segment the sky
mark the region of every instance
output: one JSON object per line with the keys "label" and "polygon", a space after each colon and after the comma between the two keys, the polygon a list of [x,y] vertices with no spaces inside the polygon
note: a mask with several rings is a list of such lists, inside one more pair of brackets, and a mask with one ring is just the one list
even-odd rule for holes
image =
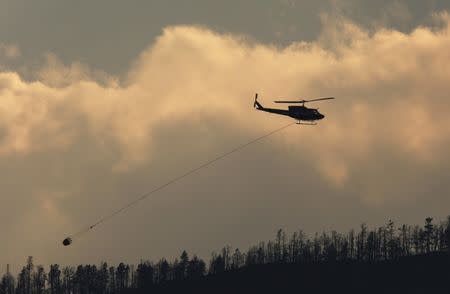
{"label": "sky", "polygon": [[[112,1],[0,0],[0,148],[1,222],[0,265],[10,264],[17,270],[31,254],[37,263],[72,265],[102,261],[136,263],[143,259],[174,258],[184,249],[205,258],[225,245],[244,249],[260,241],[272,238],[279,227],[291,232],[301,229],[308,233],[336,230],[345,232],[365,222],[370,227],[381,225],[391,218],[398,224],[421,224],[427,215],[441,221],[449,214],[450,160],[447,147],[450,142],[450,50],[450,3],[446,1],[348,1],[334,0],[312,1],[279,0],[215,1]],[[336,96],[337,100],[314,104],[327,117],[315,127],[295,125],[224,159],[172,185],[78,238],[68,248],[61,245],[62,239],[90,225],[143,194],[199,165],[257,137],[289,123],[292,119],[255,111],[252,106],[255,91],[259,93],[261,104],[271,106],[274,99]]]}

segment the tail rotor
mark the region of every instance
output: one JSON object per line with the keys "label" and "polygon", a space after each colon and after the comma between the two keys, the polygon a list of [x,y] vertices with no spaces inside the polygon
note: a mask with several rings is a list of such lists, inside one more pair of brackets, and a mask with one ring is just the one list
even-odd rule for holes
{"label": "tail rotor", "polygon": [[255,109],[260,110],[264,109],[264,108],[257,100],[258,98],[258,94],[257,93],[255,94],[254,107]]}

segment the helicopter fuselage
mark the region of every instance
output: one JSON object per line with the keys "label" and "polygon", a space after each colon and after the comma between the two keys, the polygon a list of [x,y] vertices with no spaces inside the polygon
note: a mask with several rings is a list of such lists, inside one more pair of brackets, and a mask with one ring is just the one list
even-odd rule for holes
{"label": "helicopter fuselage", "polygon": [[325,116],[322,114],[316,109],[308,108],[304,106],[290,106],[289,105],[288,110],[262,107],[261,105],[257,105],[256,109],[262,111],[273,113],[280,115],[283,115],[291,117],[299,121],[315,121],[323,119]]}
{"label": "helicopter fuselage", "polygon": [[323,119],[325,116],[322,114],[316,109],[308,108],[304,106],[288,106],[289,116],[298,120],[305,121],[314,121]]}

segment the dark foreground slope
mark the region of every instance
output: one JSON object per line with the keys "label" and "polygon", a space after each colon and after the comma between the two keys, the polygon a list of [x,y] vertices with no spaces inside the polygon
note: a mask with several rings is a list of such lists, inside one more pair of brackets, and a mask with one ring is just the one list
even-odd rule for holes
{"label": "dark foreground slope", "polygon": [[450,293],[450,256],[445,253],[436,253],[427,255],[407,257],[394,261],[374,263],[338,263],[316,264],[270,264],[248,267],[215,275],[211,275],[196,281],[189,281],[173,282],[145,291],[130,291],[134,293],[279,293]]}

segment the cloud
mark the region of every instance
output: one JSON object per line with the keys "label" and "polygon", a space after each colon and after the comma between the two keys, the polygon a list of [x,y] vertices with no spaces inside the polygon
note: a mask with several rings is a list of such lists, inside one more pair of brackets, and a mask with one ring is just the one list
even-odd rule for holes
{"label": "cloud", "polygon": [[8,44],[0,43],[0,58],[4,58],[13,59],[20,57],[21,53],[19,47],[16,45],[12,44]]}
{"label": "cloud", "polygon": [[71,86],[69,85],[83,81],[94,81],[97,83],[111,87],[118,83],[117,79],[101,71],[93,70],[88,66],[80,62],[74,62],[69,65],[66,65],[53,54],[48,53],[44,56],[46,60],[44,64],[35,74],[34,79],[46,84],[47,86],[61,88]]}
{"label": "cloud", "polygon": [[[255,92],[261,93],[261,103],[270,105],[272,98],[336,96],[338,100],[317,105],[327,117],[316,127],[294,127],[270,142],[271,151],[255,150],[264,160],[255,161],[258,170],[238,173],[240,178],[251,178],[250,173],[273,180],[273,186],[284,182],[287,195],[294,194],[300,178],[304,178],[302,192],[316,194],[318,187],[336,203],[343,200],[333,194],[345,195],[370,207],[379,207],[390,203],[395,206],[406,199],[419,199],[436,177],[450,170],[447,147],[450,142],[450,104],[448,99],[450,76],[450,22],[447,14],[441,14],[439,19],[447,25],[436,31],[422,26],[407,34],[385,28],[370,33],[347,20],[324,18],[325,27],[320,38],[313,42],[298,42],[282,49],[249,41],[245,37],[215,32],[205,27],[181,26],[168,27],[135,61],[125,77],[111,77],[78,62],[66,65],[50,54],[47,63],[38,73],[36,82],[25,81],[16,72],[0,72],[0,161],[22,167],[25,172],[15,171],[30,185],[19,195],[27,195],[27,188],[42,192],[32,199],[38,216],[47,215],[53,219],[60,217],[67,223],[95,218],[126,202],[120,195],[131,197],[149,185],[144,174],[151,174],[155,185],[172,176],[175,170],[185,170],[234,146],[291,120],[252,110],[252,100]],[[243,179],[237,187],[259,197],[280,190],[273,188],[246,188],[248,183]],[[234,193],[215,191],[220,184],[208,179],[205,189],[229,198]],[[448,184],[437,187],[440,193],[449,193]],[[236,173],[236,165],[223,167],[226,171]],[[280,175],[284,168],[289,169],[290,176]],[[17,194],[18,184],[7,189]],[[56,197],[63,190],[65,197]]]}
{"label": "cloud", "polygon": [[96,74],[86,65],[75,63],[65,66],[54,55],[49,55],[47,64],[38,73],[39,81],[27,83],[14,73],[1,73],[1,117],[2,137],[0,151],[5,156],[15,153],[25,153],[52,147],[64,148],[75,140],[80,127],[72,120],[81,118],[94,138],[99,141],[110,140],[120,146],[125,161],[137,163],[152,159],[151,147],[153,134],[160,125],[169,120],[184,121],[194,119],[208,123],[207,116],[223,117],[231,127],[251,129],[254,120],[269,125],[280,118],[248,115],[252,92],[261,91],[264,97],[274,97],[336,95],[340,100],[323,106],[334,116],[324,122],[322,131],[307,132],[311,143],[310,151],[334,148],[331,162],[342,162],[331,168],[345,175],[346,165],[342,160],[342,152],[351,160],[363,153],[369,157],[373,145],[388,145],[393,152],[408,152],[414,157],[432,159],[433,155],[448,138],[450,125],[444,113],[449,109],[446,97],[449,70],[447,65],[449,40],[448,25],[437,33],[425,28],[418,28],[409,35],[390,30],[381,30],[372,35],[348,21],[332,20],[323,32],[318,42],[293,44],[287,48],[279,49],[248,42],[241,37],[219,34],[202,27],[169,27],[135,62],[124,85],[119,85],[117,79],[103,74]]}
{"label": "cloud", "polygon": [[[151,159],[152,135],[160,125],[169,120],[184,121],[194,119],[207,120],[207,116],[222,116],[232,127],[250,129],[254,119],[267,125],[280,118],[248,115],[252,92],[259,91],[266,97],[274,97],[336,95],[340,100],[323,106],[334,116],[324,122],[323,130],[307,133],[311,142],[322,140],[321,147],[311,144],[310,151],[335,148],[332,162],[342,161],[342,152],[352,160],[355,154],[364,153],[367,157],[373,149],[368,142],[378,145],[388,145],[393,152],[410,152],[411,156],[432,160],[433,155],[448,138],[450,125],[444,113],[448,110],[446,96],[449,73],[447,48],[450,42],[448,26],[435,33],[426,28],[418,28],[409,35],[389,30],[381,30],[371,35],[348,21],[341,20],[327,26],[318,42],[293,44],[287,48],[279,49],[247,42],[241,37],[219,34],[201,27],[169,27],[135,62],[124,85],[120,86],[115,78],[95,74],[85,65],[76,62],[65,67],[55,56],[49,55],[47,64],[39,73],[37,82],[27,83],[14,73],[1,73],[1,114],[2,139],[0,150],[5,157],[14,152],[25,153],[52,147],[64,148],[75,139],[79,127],[72,120],[80,116],[97,141],[110,140],[119,145],[126,161],[137,163]],[[338,169],[342,175],[346,164],[341,162]],[[322,133],[330,133],[324,140]]]}

